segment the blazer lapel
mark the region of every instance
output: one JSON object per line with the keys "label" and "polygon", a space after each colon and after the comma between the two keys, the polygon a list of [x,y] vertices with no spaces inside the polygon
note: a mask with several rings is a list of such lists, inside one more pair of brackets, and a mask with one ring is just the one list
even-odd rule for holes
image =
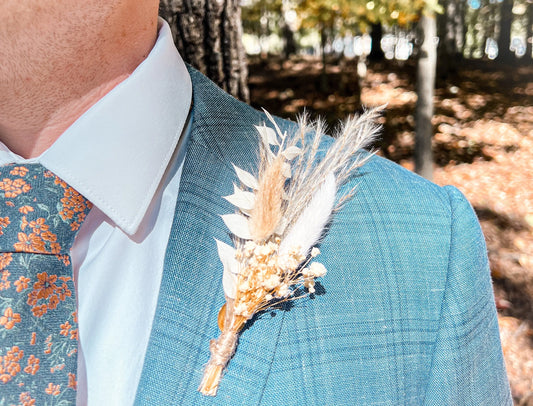
{"label": "blazer lapel", "polygon": [[215,238],[227,243],[231,242],[229,233],[219,215],[233,212],[233,207],[221,197],[232,193],[232,184],[237,181],[231,162],[250,171],[256,160],[257,139],[252,125],[261,123],[262,115],[225,94],[197,72],[191,71],[193,82],[193,121],[179,191],[175,216],[168,245],[158,303],[141,378],[137,392],[136,404],[181,404],[207,405],[213,404],[252,405],[260,403],[262,392],[267,380],[283,315],[262,317],[254,322],[254,326],[243,333],[237,351],[222,381],[217,398],[204,397],[197,391],[205,365],[209,357],[209,340],[218,336],[217,314],[224,301],[222,285],[222,265],[218,259]]}

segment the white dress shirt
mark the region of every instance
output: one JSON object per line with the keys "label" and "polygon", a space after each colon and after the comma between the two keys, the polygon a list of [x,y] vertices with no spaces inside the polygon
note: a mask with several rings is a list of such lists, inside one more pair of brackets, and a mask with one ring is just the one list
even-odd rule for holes
{"label": "white dress shirt", "polygon": [[185,149],[192,92],[192,85],[186,68],[174,46],[169,26],[161,20],[157,42],[149,55],[128,78],[114,88],[87,111],[41,156],[27,160],[9,151],[4,145],[0,145],[0,164],[38,162],[61,178],[92,202],[94,206],[80,230],[72,251],[72,260],[77,288],[79,326],[78,383],[77,405],[129,405],[133,403],[143,364],[157,302],[166,248],[173,218]]}

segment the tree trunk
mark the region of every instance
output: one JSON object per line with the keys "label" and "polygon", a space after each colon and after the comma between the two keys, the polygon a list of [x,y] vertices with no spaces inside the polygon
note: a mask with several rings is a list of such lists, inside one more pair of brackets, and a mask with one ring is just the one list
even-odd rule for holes
{"label": "tree trunk", "polygon": [[234,96],[244,101],[249,102],[249,94],[247,84],[247,71],[246,58],[241,39],[242,35],[239,0],[160,0],[160,15],[169,22],[175,43],[184,60],[205,74],[219,86]]}
{"label": "tree trunk", "polygon": [[[466,41],[466,35],[468,32],[468,26],[466,23],[466,12],[468,7],[466,1],[459,1],[459,9],[460,11],[457,15],[457,22],[458,20],[457,30],[458,34],[459,32],[457,44],[461,52],[461,57],[463,58],[465,57]],[[460,41],[458,40],[460,35]]]}
{"label": "tree trunk", "polygon": [[381,23],[377,23],[373,25],[372,23],[370,37],[371,35],[371,50],[368,56],[369,60],[376,62],[382,61],[384,59],[385,55],[381,47],[381,41],[383,34],[383,28]]}
{"label": "tree trunk", "polygon": [[292,29],[286,21],[282,14],[281,20],[282,26],[282,35],[284,44],[283,51],[283,56],[286,60],[292,55],[296,53],[297,49],[297,46],[294,33]]}
{"label": "tree trunk", "polygon": [[436,32],[436,23],[435,14],[422,14],[419,24],[422,39],[417,68],[417,91],[418,99],[416,107],[415,150],[415,171],[422,176],[429,180],[433,180],[433,162],[432,145],[433,129],[431,121],[433,114],[433,101],[435,81],[436,63],[436,46],[435,42]]}
{"label": "tree trunk", "polygon": [[325,50],[328,38],[325,26],[321,24],[320,31],[320,35],[321,43],[320,41],[321,50],[322,64],[322,68],[320,78],[320,89],[322,92],[326,92],[329,90],[329,86],[327,74],[327,63],[326,54]]}
{"label": "tree trunk", "polygon": [[527,6],[527,14],[526,45],[526,53],[524,59],[526,63],[530,63],[529,60],[533,59],[533,3],[529,2]]}
{"label": "tree trunk", "polygon": [[504,0],[501,4],[500,15],[500,25],[498,41],[498,55],[497,60],[501,62],[510,63],[514,62],[515,58],[514,53],[510,51],[511,31],[511,27],[513,19],[513,15],[512,11],[513,7],[513,0]]}
{"label": "tree trunk", "polygon": [[462,55],[462,33],[461,16],[459,15],[462,11],[459,4],[461,0],[447,0],[443,2],[444,13],[438,15],[437,20],[439,41],[438,46],[438,61],[439,77],[447,78],[451,74],[455,72],[457,67],[460,62]]}
{"label": "tree trunk", "polygon": [[455,34],[454,32],[456,55],[457,60],[460,61],[463,59],[463,52],[466,35],[465,34],[465,2],[462,0],[453,0],[455,7],[455,12],[453,16]]}

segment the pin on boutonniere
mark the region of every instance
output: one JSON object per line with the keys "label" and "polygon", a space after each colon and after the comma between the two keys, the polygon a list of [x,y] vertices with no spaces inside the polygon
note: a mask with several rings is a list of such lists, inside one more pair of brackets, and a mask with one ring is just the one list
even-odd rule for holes
{"label": "pin on boutonniere", "polygon": [[309,124],[304,117],[298,121],[298,130],[293,134],[282,132],[271,115],[265,112],[273,128],[265,125],[256,127],[259,137],[260,164],[256,176],[234,165],[234,169],[241,185],[234,185],[234,194],[223,197],[237,208],[237,213],[221,216],[233,236],[233,247],[217,240],[218,253],[223,266],[223,285],[226,301],[219,313],[218,322],[221,334],[210,342],[211,357],[205,368],[199,390],[203,395],[215,396],[224,370],[236,349],[239,335],[246,323],[256,314],[284,301],[293,300],[314,292],[315,278],[326,275],[326,267],[313,259],[320,254],[317,245],[333,213],[355,193],[353,189],[338,197],[337,190],[371,155],[358,152],[374,140],[377,130],[375,119],[380,110],[370,110],[357,117],[351,117],[340,127],[335,140],[324,155],[319,152],[324,127],[321,121]]}

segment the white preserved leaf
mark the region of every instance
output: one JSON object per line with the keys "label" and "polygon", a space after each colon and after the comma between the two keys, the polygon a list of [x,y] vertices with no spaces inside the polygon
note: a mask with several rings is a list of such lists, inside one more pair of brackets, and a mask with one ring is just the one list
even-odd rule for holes
{"label": "white preserved leaf", "polygon": [[239,264],[235,257],[235,249],[227,244],[215,239],[217,246],[219,257],[223,265],[223,287],[225,295],[229,298],[234,299],[235,297],[238,274],[239,274]]}
{"label": "white preserved leaf", "polygon": [[282,173],[285,178],[290,179],[292,175],[291,168],[290,164],[286,163],[283,163],[282,168]]}
{"label": "white preserved leaf", "polygon": [[252,239],[252,236],[249,229],[248,219],[242,215],[236,214],[230,214],[226,215],[221,216],[224,222],[230,231],[232,233],[236,236],[245,240]]}
{"label": "white preserved leaf", "polygon": [[259,186],[258,187],[258,182],[257,180],[253,175],[246,171],[240,168],[233,164],[234,169],[240,181],[246,186],[255,190],[257,190]]}
{"label": "white preserved leaf", "polygon": [[234,193],[235,194],[239,193],[239,191],[244,191],[238,187],[235,183],[233,183],[233,187]]}
{"label": "white preserved leaf", "polygon": [[254,193],[240,190],[239,188],[234,189],[235,193],[231,195],[222,197],[241,210],[245,211],[249,211],[253,209],[254,204],[255,200],[255,196]]}
{"label": "white preserved leaf", "polygon": [[272,145],[279,146],[279,144],[276,133],[272,128],[265,126],[255,126],[256,129],[259,133],[264,143],[268,145],[268,144]]}
{"label": "white preserved leaf", "polygon": [[[234,193],[235,194],[237,194],[242,193],[247,191],[241,189],[234,184],[233,183]],[[252,206],[252,209],[248,209],[240,208],[241,212],[247,216],[249,217],[253,208]],[[254,204],[255,202],[255,194],[254,196]]]}
{"label": "white preserved leaf", "polygon": [[295,146],[290,146],[282,152],[282,155],[289,161],[290,161],[300,154],[302,150],[299,147]]}
{"label": "white preserved leaf", "polygon": [[300,246],[300,254],[306,256],[309,251],[316,243],[320,238],[331,216],[334,207],[337,188],[336,179],[333,173],[329,173],[325,178],[323,183],[313,196],[307,207],[303,211],[281,242],[279,250],[280,254],[285,254],[292,248],[296,246]]}
{"label": "white preserved leaf", "polygon": [[279,136],[284,139],[285,137],[282,133],[279,127],[273,117],[269,112],[264,109],[263,110],[269,120],[270,121],[271,121],[275,128]]}

